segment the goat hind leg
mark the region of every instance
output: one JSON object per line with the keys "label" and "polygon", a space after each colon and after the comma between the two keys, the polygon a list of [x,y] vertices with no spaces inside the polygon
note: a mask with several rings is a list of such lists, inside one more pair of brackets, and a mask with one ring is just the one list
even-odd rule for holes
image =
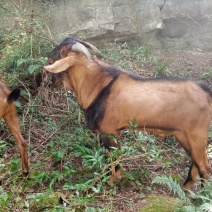
{"label": "goat hind leg", "polygon": [[205,133],[201,132],[201,134],[200,132],[198,137],[198,135],[188,136],[188,138],[191,148],[191,153],[190,151],[192,162],[192,166],[189,172],[188,177],[184,184],[184,187],[187,188],[191,187],[191,185],[195,182],[198,175],[199,175],[201,179],[201,183],[202,187],[205,180],[208,180],[210,172],[210,167],[208,159],[206,152],[207,140],[207,133]]}
{"label": "goat hind leg", "polygon": [[206,180],[208,180],[209,176],[210,169],[206,158],[206,163],[202,163],[204,164],[200,166],[198,165],[195,164],[197,163],[193,162],[189,171],[188,176],[186,180],[183,185],[184,188],[189,189],[190,189],[190,188],[196,181],[198,176],[200,176],[201,180],[201,187],[203,187],[205,179]]}
{"label": "goat hind leg", "polygon": [[186,189],[190,189],[192,185],[196,182],[196,178],[198,177],[199,173],[197,166],[193,163],[192,164],[188,173],[187,179],[185,181],[183,185],[184,188]]}
{"label": "goat hind leg", "polygon": [[204,185],[204,182],[208,180],[210,175],[211,171],[209,163],[206,152],[206,149],[204,152],[202,151],[201,157],[200,155],[198,159],[194,158],[194,160],[198,169],[198,172],[201,179],[201,187],[205,186]]}
{"label": "goat hind leg", "polygon": [[[184,188],[186,189],[190,189],[190,188],[196,181],[196,179],[199,174],[199,172],[197,166],[193,163],[192,163],[188,173],[188,175],[183,185]],[[189,156],[191,156],[191,148],[186,138],[184,133],[182,132],[177,132],[175,135],[176,138],[180,144],[184,149]]]}
{"label": "goat hind leg", "polygon": [[28,157],[26,148],[26,144],[21,134],[19,122],[16,113],[17,112],[13,109],[14,110],[10,111],[6,114],[4,116],[5,121],[10,129],[16,141],[21,157],[22,165],[23,175],[26,176],[28,175],[29,170]]}

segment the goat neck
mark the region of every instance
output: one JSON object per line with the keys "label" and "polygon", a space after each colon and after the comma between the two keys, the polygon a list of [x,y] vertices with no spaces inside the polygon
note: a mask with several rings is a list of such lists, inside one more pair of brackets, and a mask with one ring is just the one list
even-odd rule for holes
{"label": "goat neck", "polygon": [[75,96],[76,94],[78,104],[80,105],[82,109],[87,109],[92,103],[96,98],[101,91],[105,87],[110,83],[113,78],[105,73],[101,71],[98,65],[95,61],[91,60],[91,64],[89,69],[86,64],[79,65],[71,68],[68,71],[70,82],[72,86],[72,91],[73,89]]}

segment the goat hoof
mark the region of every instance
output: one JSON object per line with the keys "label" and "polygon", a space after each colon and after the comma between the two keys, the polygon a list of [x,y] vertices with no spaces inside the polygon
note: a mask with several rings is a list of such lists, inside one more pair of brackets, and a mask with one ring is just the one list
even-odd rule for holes
{"label": "goat hoof", "polygon": [[23,178],[24,177],[27,177],[29,175],[29,171],[24,170],[22,173]]}
{"label": "goat hoof", "polygon": [[107,183],[110,187],[114,187],[114,176],[111,176]]}
{"label": "goat hoof", "polygon": [[123,176],[119,175],[115,174],[116,175],[112,175],[108,181],[109,182],[107,182],[110,187],[113,187],[115,183],[120,181],[122,177]]}

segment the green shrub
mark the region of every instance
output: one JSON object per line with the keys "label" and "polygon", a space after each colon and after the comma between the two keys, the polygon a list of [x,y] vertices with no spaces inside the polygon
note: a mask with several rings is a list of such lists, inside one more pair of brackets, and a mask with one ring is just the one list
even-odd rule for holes
{"label": "green shrub", "polygon": [[[4,4],[0,4],[0,15],[4,15],[9,18],[13,18],[15,21],[15,25],[13,29],[8,30],[1,34],[0,39],[1,46],[0,47],[0,53],[1,57],[0,64],[0,73],[3,79],[9,84],[14,83],[16,78],[23,79],[42,70],[43,65],[47,62],[47,54],[52,48],[53,41],[49,37],[46,33],[46,27],[45,22],[43,17],[36,18],[36,14],[32,10],[30,14],[22,11],[20,7],[24,5],[16,5],[16,10],[10,6],[8,2],[4,2]],[[27,5],[24,6],[27,8]],[[36,12],[39,13],[39,11]]]}

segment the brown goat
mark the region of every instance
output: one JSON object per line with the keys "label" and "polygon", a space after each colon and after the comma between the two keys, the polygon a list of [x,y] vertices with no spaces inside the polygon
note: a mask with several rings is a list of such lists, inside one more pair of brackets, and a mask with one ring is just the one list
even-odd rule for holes
{"label": "brown goat", "polygon": [[16,112],[16,107],[14,103],[18,98],[20,94],[20,90],[19,89],[15,89],[11,92],[10,93],[6,86],[1,80],[0,83],[0,118],[2,118],[3,117],[15,139],[21,156],[23,175],[25,176],[29,173],[28,157],[26,149],[26,144],[21,134],[20,127],[18,119]]}
{"label": "brown goat", "polygon": [[[145,79],[114,67],[102,61],[91,56],[87,48],[79,41],[72,38],[66,38],[62,43],[53,49],[49,56],[49,61],[50,65],[43,67],[48,71],[53,73],[53,83],[58,86],[63,84],[67,90],[72,90],[77,99],[77,102],[84,111],[87,124],[91,130],[105,134],[113,134],[119,138],[120,130],[130,128],[129,122],[136,120],[139,130],[143,130],[158,135],[174,135],[181,145],[190,156],[192,161],[191,167],[184,185],[185,188],[190,188],[198,176],[205,180],[209,179],[210,168],[206,152],[208,131],[212,115],[212,92],[205,86],[197,84],[189,80],[172,78],[159,78]],[[121,178],[122,167],[112,167],[112,175],[109,181],[111,184],[115,181]],[[109,151],[111,146],[117,146],[112,140],[107,137],[103,140],[105,146]],[[96,52],[87,42],[87,47],[92,49]]]}

